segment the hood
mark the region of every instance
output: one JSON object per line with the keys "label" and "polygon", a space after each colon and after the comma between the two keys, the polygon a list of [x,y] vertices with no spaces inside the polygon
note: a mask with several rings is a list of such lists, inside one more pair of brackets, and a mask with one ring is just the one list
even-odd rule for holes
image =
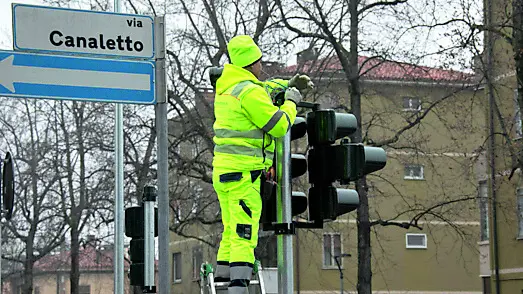
{"label": "hood", "polygon": [[243,81],[251,81],[263,87],[263,84],[249,71],[237,66],[230,64],[225,64],[222,74],[216,83],[216,93],[221,94],[231,87]]}

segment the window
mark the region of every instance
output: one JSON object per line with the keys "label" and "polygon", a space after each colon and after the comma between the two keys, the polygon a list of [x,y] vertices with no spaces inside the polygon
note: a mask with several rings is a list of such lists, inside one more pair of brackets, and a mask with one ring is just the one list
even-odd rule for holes
{"label": "window", "polygon": [[518,224],[518,238],[523,238],[523,188],[519,188],[517,191],[517,204]]}
{"label": "window", "polygon": [[90,285],[79,285],[79,294],[90,294],[91,290],[90,289]]}
{"label": "window", "polygon": [[414,97],[404,97],[403,100],[403,110],[406,111],[420,111],[421,109],[421,99]]}
{"label": "window", "polygon": [[479,183],[479,197],[480,219],[480,241],[485,241],[489,240],[489,223],[488,206],[489,204],[488,199],[488,195],[487,182],[483,181]]}
{"label": "window", "polygon": [[522,138],[523,136],[522,122],[519,104],[518,101],[518,89],[514,90],[514,107],[515,111],[514,116],[514,122],[515,134],[516,138]]}
{"label": "window", "polygon": [[415,179],[420,180],[424,179],[424,170],[422,165],[410,164],[406,164],[404,170],[405,170],[404,179]]}
{"label": "window", "polygon": [[336,256],[341,256],[341,237],[339,233],[332,233],[328,234],[323,234],[323,268],[331,268],[336,267],[336,262],[334,258]]}
{"label": "window", "polygon": [[202,247],[200,246],[194,246],[192,250],[192,276],[193,280],[199,280],[200,276],[200,268],[203,262],[203,256]]}
{"label": "window", "polygon": [[427,247],[427,239],[426,234],[413,234],[407,233],[406,236],[406,248],[417,248],[426,249]]}
{"label": "window", "polygon": [[176,283],[180,283],[181,281],[182,276],[182,272],[181,253],[179,252],[175,252],[177,253],[173,253],[173,262],[172,267],[173,265],[173,282]]}

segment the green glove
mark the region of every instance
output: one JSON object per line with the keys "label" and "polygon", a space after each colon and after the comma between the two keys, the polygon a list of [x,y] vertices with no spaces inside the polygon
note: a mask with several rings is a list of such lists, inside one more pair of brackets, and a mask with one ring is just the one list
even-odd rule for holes
{"label": "green glove", "polygon": [[311,80],[307,75],[303,75],[297,74],[292,78],[290,79],[288,83],[289,87],[293,87],[297,88],[300,92],[305,93],[313,89],[314,88],[314,84]]}

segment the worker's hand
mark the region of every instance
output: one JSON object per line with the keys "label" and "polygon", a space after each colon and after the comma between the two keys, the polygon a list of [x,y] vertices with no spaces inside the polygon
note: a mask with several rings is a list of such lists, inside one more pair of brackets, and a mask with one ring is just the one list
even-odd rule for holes
{"label": "worker's hand", "polygon": [[296,105],[302,100],[302,96],[300,92],[294,87],[290,87],[286,90],[285,95],[285,100],[289,100],[293,101]]}
{"label": "worker's hand", "polygon": [[311,80],[307,75],[301,75],[297,74],[292,78],[290,79],[288,83],[289,87],[294,87],[298,89],[303,95],[314,88],[314,84]]}
{"label": "worker's hand", "polygon": [[270,175],[271,179],[275,179],[276,177],[276,172],[274,166],[272,166],[268,169],[267,174]]}

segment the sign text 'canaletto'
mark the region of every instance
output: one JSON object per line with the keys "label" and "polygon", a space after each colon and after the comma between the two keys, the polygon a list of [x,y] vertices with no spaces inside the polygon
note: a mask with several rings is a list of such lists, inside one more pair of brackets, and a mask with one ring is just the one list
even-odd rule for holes
{"label": "sign text 'canaletto'", "polygon": [[14,45],[16,50],[38,50],[56,52],[62,52],[81,53],[99,55],[112,55],[126,57],[151,58],[154,56],[153,39],[153,22],[152,18],[145,16],[118,14],[88,11],[74,10],[18,4],[13,4],[14,30]]}

